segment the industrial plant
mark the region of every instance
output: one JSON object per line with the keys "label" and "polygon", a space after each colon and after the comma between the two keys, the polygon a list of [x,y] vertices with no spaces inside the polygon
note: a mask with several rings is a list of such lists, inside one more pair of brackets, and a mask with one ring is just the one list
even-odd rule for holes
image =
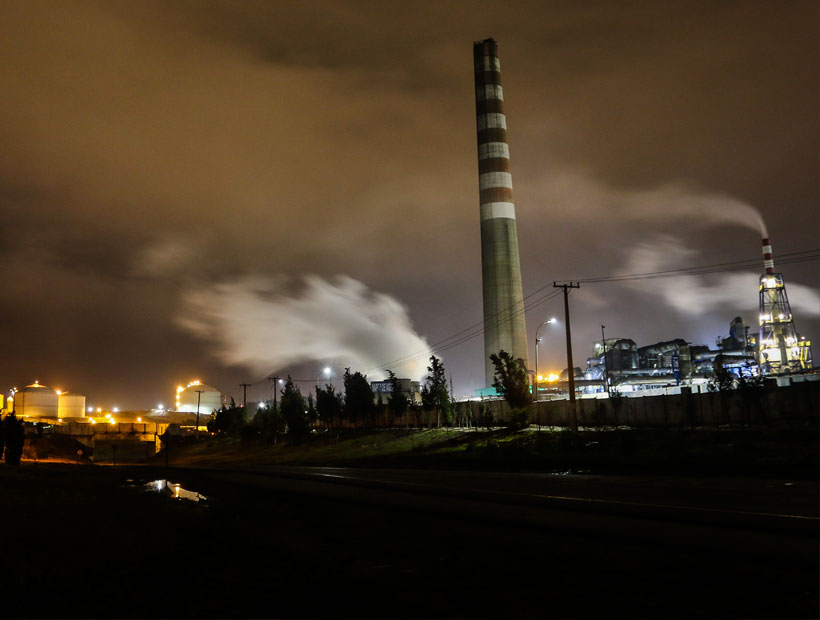
{"label": "industrial plant", "polygon": [[[759,329],[757,334],[750,334],[750,326],[737,316],[730,324],[728,337],[719,340],[714,348],[689,343],[679,338],[640,347],[630,338],[611,338],[595,343],[593,355],[587,359],[587,369],[573,368],[573,382],[584,393],[636,392],[661,386],[706,384],[718,366],[738,377],[801,372],[812,368],[810,341],[798,334],[787,296],[783,275],[775,272],[771,245],[768,238],[763,238],[764,271],[759,284]],[[529,368],[522,284],[509,152],[506,135],[507,123],[503,108],[504,96],[500,77],[501,69],[497,41],[487,38],[473,45],[481,232],[484,340],[485,386],[492,386],[494,379],[494,368],[489,355],[505,350]],[[558,392],[555,386],[561,381],[568,382],[568,369],[559,377],[533,377],[533,387],[538,397]],[[476,390],[481,397],[495,394],[493,387]]]}
{"label": "industrial plant", "polygon": [[22,388],[11,388],[7,397],[0,397],[0,409],[3,415],[13,415],[23,420],[29,433],[70,437],[83,447],[78,453],[92,455],[95,462],[122,459],[145,459],[157,453],[160,449],[162,436],[167,432],[174,434],[205,432],[211,413],[223,405],[223,396],[220,391],[197,380],[178,386],[175,393],[175,407],[166,408],[162,403],[151,409],[124,411],[115,406],[88,406],[86,395],[53,388],[36,381]]}
{"label": "industrial plant", "polygon": [[[799,375],[812,370],[811,341],[798,333],[789,302],[783,275],[775,272],[771,243],[768,238],[763,238],[764,271],[759,280],[759,320],[757,333],[739,316],[730,322],[728,336],[717,340],[714,348],[677,339],[639,347],[634,340],[627,338],[607,338],[595,343],[593,355],[587,359],[587,369],[574,368],[575,382],[581,391],[590,394],[637,394],[661,387],[685,385],[708,389],[709,382],[722,371],[736,378]],[[557,391],[550,386],[559,376],[550,381],[539,377],[537,392],[539,396],[553,394]],[[560,376],[560,381],[567,381],[568,373],[566,369]],[[543,390],[539,387],[543,379],[546,383]]]}

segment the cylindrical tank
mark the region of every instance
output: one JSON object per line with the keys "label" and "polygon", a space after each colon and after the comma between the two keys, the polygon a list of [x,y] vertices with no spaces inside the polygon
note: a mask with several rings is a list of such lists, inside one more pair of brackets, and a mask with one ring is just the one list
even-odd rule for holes
{"label": "cylindrical tank", "polygon": [[197,409],[198,397],[199,397],[199,414],[209,415],[215,410],[220,408],[222,404],[221,399],[221,393],[215,388],[196,381],[190,383],[186,386],[181,386],[177,388],[176,399],[176,410],[180,412],[196,413]]}
{"label": "cylindrical tank", "polygon": [[63,392],[58,394],[58,414],[59,418],[80,418],[85,417],[85,407],[86,399],[85,395]]}
{"label": "cylindrical tank", "polygon": [[21,389],[15,393],[14,409],[17,416],[38,417],[58,417],[58,395],[56,391],[44,385],[36,382]]}

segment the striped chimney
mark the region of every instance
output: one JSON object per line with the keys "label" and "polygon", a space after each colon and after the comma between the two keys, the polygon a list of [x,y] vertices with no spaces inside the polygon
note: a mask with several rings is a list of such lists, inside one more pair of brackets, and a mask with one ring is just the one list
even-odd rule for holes
{"label": "striped chimney", "polygon": [[494,367],[488,357],[503,350],[528,364],[528,355],[517,231],[510,170],[509,150],[506,137],[506,117],[503,111],[503,91],[500,78],[500,63],[497,52],[497,44],[492,38],[474,44],[474,59],[479,180],[483,290],[485,373],[486,386],[493,385]]}
{"label": "striped chimney", "polygon": [[774,274],[774,267],[772,249],[771,244],[769,238],[762,238],[762,249],[764,261],[765,274],[770,275]]}

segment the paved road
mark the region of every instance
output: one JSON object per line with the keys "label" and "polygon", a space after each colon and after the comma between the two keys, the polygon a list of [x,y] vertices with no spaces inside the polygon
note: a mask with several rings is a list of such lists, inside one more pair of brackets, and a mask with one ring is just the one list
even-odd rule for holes
{"label": "paved road", "polygon": [[[743,479],[681,479],[416,471],[391,471],[336,468],[275,467],[257,471],[183,470],[172,473],[212,498],[215,505],[264,536],[262,524],[275,517],[286,522],[301,521],[300,531],[275,543],[288,557],[333,558],[347,564],[337,573],[336,594],[358,590],[359,583],[373,584],[380,596],[348,599],[342,616],[632,617],[817,617],[818,613],[818,490],[815,482]],[[306,615],[335,615],[316,600]],[[326,567],[316,566],[315,574],[325,576]],[[380,595],[389,594],[386,608]]]}

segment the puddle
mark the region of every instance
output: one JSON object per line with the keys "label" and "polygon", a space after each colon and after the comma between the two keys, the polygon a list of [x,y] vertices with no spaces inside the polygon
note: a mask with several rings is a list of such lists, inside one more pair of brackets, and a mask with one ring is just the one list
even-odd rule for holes
{"label": "puddle", "polygon": [[158,479],[144,484],[143,487],[147,492],[156,492],[175,499],[184,499],[197,502],[202,501],[206,501],[207,497],[197,492],[183,488],[179,483],[174,483],[164,479]]}

